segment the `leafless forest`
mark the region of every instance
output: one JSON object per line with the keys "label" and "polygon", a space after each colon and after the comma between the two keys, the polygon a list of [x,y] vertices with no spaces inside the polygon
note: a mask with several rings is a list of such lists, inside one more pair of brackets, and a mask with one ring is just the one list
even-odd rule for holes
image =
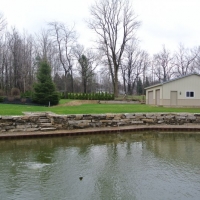
{"label": "leafless forest", "polygon": [[86,48],[78,42],[78,35],[75,24],[72,28],[68,22],[62,22],[54,21],[47,23],[39,33],[29,33],[25,31],[22,33],[15,27],[10,28],[6,20],[6,16],[0,13],[0,94],[9,95],[12,88],[18,88],[22,93],[33,90],[33,85],[36,81],[36,74],[38,67],[38,62],[46,58],[52,69],[52,77],[58,91],[67,92],[108,92],[113,93],[117,96],[125,93],[129,95],[144,93],[144,87],[174,78],[192,73],[200,73],[200,48],[198,45],[192,48],[185,47],[184,44],[177,44],[178,51],[172,52],[163,45],[160,52],[152,56],[143,49],[140,48],[139,36],[136,31],[140,28],[140,21],[138,21],[130,2],[127,0],[100,0],[90,6],[90,17],[87,22],[88,28],[96,34],[96,41],[92,48]]}

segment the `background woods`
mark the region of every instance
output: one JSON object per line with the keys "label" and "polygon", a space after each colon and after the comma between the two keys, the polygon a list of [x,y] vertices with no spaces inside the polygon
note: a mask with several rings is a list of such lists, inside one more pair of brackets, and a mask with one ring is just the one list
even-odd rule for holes
{"label": "background woods", "polygon": [[170,80],[170,79],[196,72],[200,74],[200,48],[198,45],[192,48],[188,48],[183,44],[177,44],[177,50],[173,52],[167,48],[167,44],[163,45],[158,53],[151,55],[145,49],[141,49],[139,38],[141,36],[136,34],[140,24],[134,12],[133,7],[128,0],[98,0],[90,6],[90,16],[87,21],[87,25],[96,36],[94,43],[91,47],[86,47],[79,43],[79,34],[76,30],[76,25],[71,26],[66,22],[60,22],[56,21],[48,22],[46,26],[38,33],[29,33],[26,31],[21,32],[15,27],[10,28],[6,21],[6,16],[0,13],[0,95],[11,95],[12,88],[17,88],[22,93],[30,92],[34,90],[33,86],[37,81],[37,74],[40,61],[46,59],[51,69],[51,76],[57,90],[64,93],[88,93],[103,92],[114,93],[116,98],[120,94],[125,93],[129,95],[138,94],[144,94],[144,87],[157,83]]}

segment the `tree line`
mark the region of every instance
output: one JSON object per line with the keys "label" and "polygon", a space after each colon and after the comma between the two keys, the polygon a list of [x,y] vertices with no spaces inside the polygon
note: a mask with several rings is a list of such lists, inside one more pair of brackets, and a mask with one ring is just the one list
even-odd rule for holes
{"label": "tree line", "polygon": [[92,48],[86,48],[82,45],[78,43],[78,34],[75,26],[70,26],[65,23],[56,21],[49,22],[39,33],[30,34],[25,31],[21,34],[15,26],[9,29],[6,21],[6,17],[0,14],[0,92],[9,95],[12,88],[18,88],[22,93],[33,90],[33,85],[37,80],[37,71],[41,60],[47,60],[52,72],[52,77],[58,91],[66,93],[76,93],[80,92],[84,93],[103,92],[113,93],[117,97],[121,92],[130,95],[137,93],[144,94],[144,88],[152,84],[170,80],[170,79],[196,72],[200,73],[200,47],[186,48],[183,44],[179,44],[177,52],[171,52],[163,45],[161,51],[152,56],[140,48],[140,43],[137,37],[137,30],[140,26],[140,22],[137,17],[129,0],[97,0],[90,6],[90,17],[87,21],[88,26],[96,35],[96,40]]}

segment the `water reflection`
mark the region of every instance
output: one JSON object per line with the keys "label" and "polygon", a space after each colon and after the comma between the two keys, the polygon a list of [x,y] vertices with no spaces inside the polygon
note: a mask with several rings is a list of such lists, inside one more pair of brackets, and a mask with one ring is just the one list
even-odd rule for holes
{"label": "water reflection", "polygon": [[[102,199],[195,199],[199,199],[200,193],[200,161],[199,157],[200,149],[200,135],[194,134],[184,134],[138,133],[139,134],[128,133],[124,134],[100,135],[88,136],[52,138],[0,141],[0,193],[2,199],[71,199],[75,200],[84,199],[91,200]],[[82,181],[78,177],[83,177]]]}

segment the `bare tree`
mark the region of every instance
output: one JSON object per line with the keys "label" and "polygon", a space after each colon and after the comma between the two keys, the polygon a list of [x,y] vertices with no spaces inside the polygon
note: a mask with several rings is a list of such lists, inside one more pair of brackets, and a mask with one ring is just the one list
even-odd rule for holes
{"label": "bare tree", "polygon": [[79,67],[77,69],[80,75],[81,75],[83,90],[84,93],[88,92],[89,80],[92,80],[93,75],[94,77],[94,72],[96,68],[98,65],[97,59],[97,55],[95,53],[88,49],[85,49],[84,46],[80,45],[77,45],[74,49],[74,55],[76,58],[78,62]]}
{"label": "bare tree", "polygon": [[164,81],[170,80],[170,79],[173,75],[174,74],[172,60],[173,62],[173,58],[168,50],[167,51],[164,45],[162,51],[157,54],[155,54],[153,58],[153,62],[155,66],[154,67],[154,72],[157,77],[159,81]]}
{"label": "bare tree", "polygon": [[34,66],[34,40],[32,36],[27,34],[28,33],[24,33],[22,41],[22,48],[20,65],[21,71],[20,69],[21,83],[21,90],[24,92],[32,89],[32,85],[34,81],[34,77],[35,73],[33,66]]}
{"label": "bare tree", "polygon": [[111,77],[109,71],[109,69],[108,68],[104,66],[105,67],[100,68],[100,69],[97,73],[97,86],[96,91],[103,92],[107,92],[112,93],[113,91]]}
{"label": "bare tree", "polygon": [[0,41],[0,89],[4,90],[5,88],[5,67],[7,66],[5,66],[7,62],[7,56],[6,56],[7,54],[6,41],[2,39]]}
{"label": "bare tree", "polygon": [[124,91],[127,94],[131,95],[133,92],[133,84],[132,84],[134,80],[133,75],[134,77],[135,70],[137,66],[137,61],[138,63],[140,53],[138,49],[138,44],[135,40],[131,40],[129,44],[127,45],[125,49],[124,62],[122,62],[121,69],[123,81]]}
{"label": "bare tree", "polygon": [[42,29],[40,33],[36,35],[36,41],[37,39],[36,47],[36,51],[37,57],[47,60],[52,69],[53,76],[55,76],[55,74],[59,72],[60,68],[60,61],[58,55],[58,51],[55,44],[54,45],[53,39],[52,39],[48,30]]}
{"label": "bare tree", "polygon": [[16,29],[15,26],[13,29],[12,27],[12,32],[8,35],[9,39],[9,47],[12,57],[11,61],[10,76],[12,78],[11,87],[16,87],[20,89],[21,91],[21,73],[20,75],[21,70],[21,66],[22,50],[22,39],[19,33]]}
{"label": "bare tree", "polygon": [[23,36],[15,29],[17,28],[13,28],[11,33],[8,33],[7,36],[9,51],[9,55],[11,56],[7,59],[11,60],[9,62],[9,76],[11,81],[10,82],[10,88],[15,87],[19,88],[21,92],[22,91],[25,92],[26,90],[30,90],[32,83],[33,85],[33,80],[34,72],[32,67],[33,65],[34,45],[34,41],[32,36],[26,33],[25,32]]}
{"label": "bare tree", "polygon": [[121,68],[123,80],[124,88],[125,93],[132,95],[135,87],[139,79],[139,77],[142,77],[143,75],[143,80],[144,80],[146,75],[145,73],[149,65],[149,60],[148,55],[146,52],[139,49],[138,44],[135,40],[133,40],[129,42],[125,49],[125,53],[123,59],[124,60],[122,63]]}
{"label": "bare tree", "polygon": [[17,28],[12,28],[10,32],[5,32],[3,36],[0,41],[0,87],[4,90],[6,94],[8,94],[11,88],[16,87],[22,92],[24,92],[31,89],[32,84],[33,84],[35,72],[34,69],[34,61],[35,57],[34,50],[34,38],[30,35],[25,32],[22,36],[16,29]]}
{"label": "bare tree", "polygon": [[[72,50],[76,43],[77,39],[76,33],[74,29],[74,27],[70,28],[64,24],[59,22],[51,22],[48,24],[50,28],[49,30],[53,39],[55,45],[56,45],[58,53],[58,57],[61,65],[64,71],[65,78],[67,79],[67,75],[70,74],[71,80],[72,85],[71,86],[73,92],[73,73],[72,69],[73,63],[73,55]],[[65,80],[65,91],[67,91],[67,83]]]}
{"label": "bare tree", "polygon": [[9,45],[9,34],[7,33],[5,33],[4,36],[1,41],[1,60],[0,58],[1,68],[0,66],[1,74],[0,78],[1,80],[1,89],[3,89],[6,95],[8,94],[12,86],[13,81],[12,76],[12,58],[13,60]]}
{"label": "bare tree", "polygon": [[189,49],[185,48],[181,43],[179,46],[178,53],[177,51],[174,55],[174,60],[175,72],[176,76],[181,76],[186,75],[195,71],[195,61],[197,58],[199,53],[196,48],[192,49]]}
{"label": "bare tree", "polygon": [[111,74],[113,87],[115,96],[118,96],[118,74],[122,59],[125,47],[128,41],[133,38],[135,34],[135,30],[137,29],[140,24],[136,19],[136,17],[133,12],[132,7],[129,0],[98,0],[90,7],[91,19],[87,22],[90,28],[95,31],[98,36],[98,40],[96,41],[100,50],[102,51],[104,56],[106,57],[108,66]]}
{"label": "bare tree", "polygon": [[194,70],[196,73],[200,73],[200,46],[197,47],[193,49],[195,50],[192,51],[195,51],[197,55],[196,59],[195,57],[194,66]]}
{"label": "bare tree", "polygon": [[50,61],[48,59],[50,52],[49,54],[52,44],[52,40],[50,39],[50,35],[48,30],[42,29],[40,33],[36,35],[37,43],[37,51],[38,57],[39,55],[42,59]]}
{"label": "bare tree", "polygon": [[6,52],[5,50],[6,48],[5,43],[6,45],[4,30],[5,29],[7,24],[5,19],[2,13],[0,13],[0,89],[6,89],[4,88],[5,84],[4,86],[5,76],[5,72],[6,56]]}

